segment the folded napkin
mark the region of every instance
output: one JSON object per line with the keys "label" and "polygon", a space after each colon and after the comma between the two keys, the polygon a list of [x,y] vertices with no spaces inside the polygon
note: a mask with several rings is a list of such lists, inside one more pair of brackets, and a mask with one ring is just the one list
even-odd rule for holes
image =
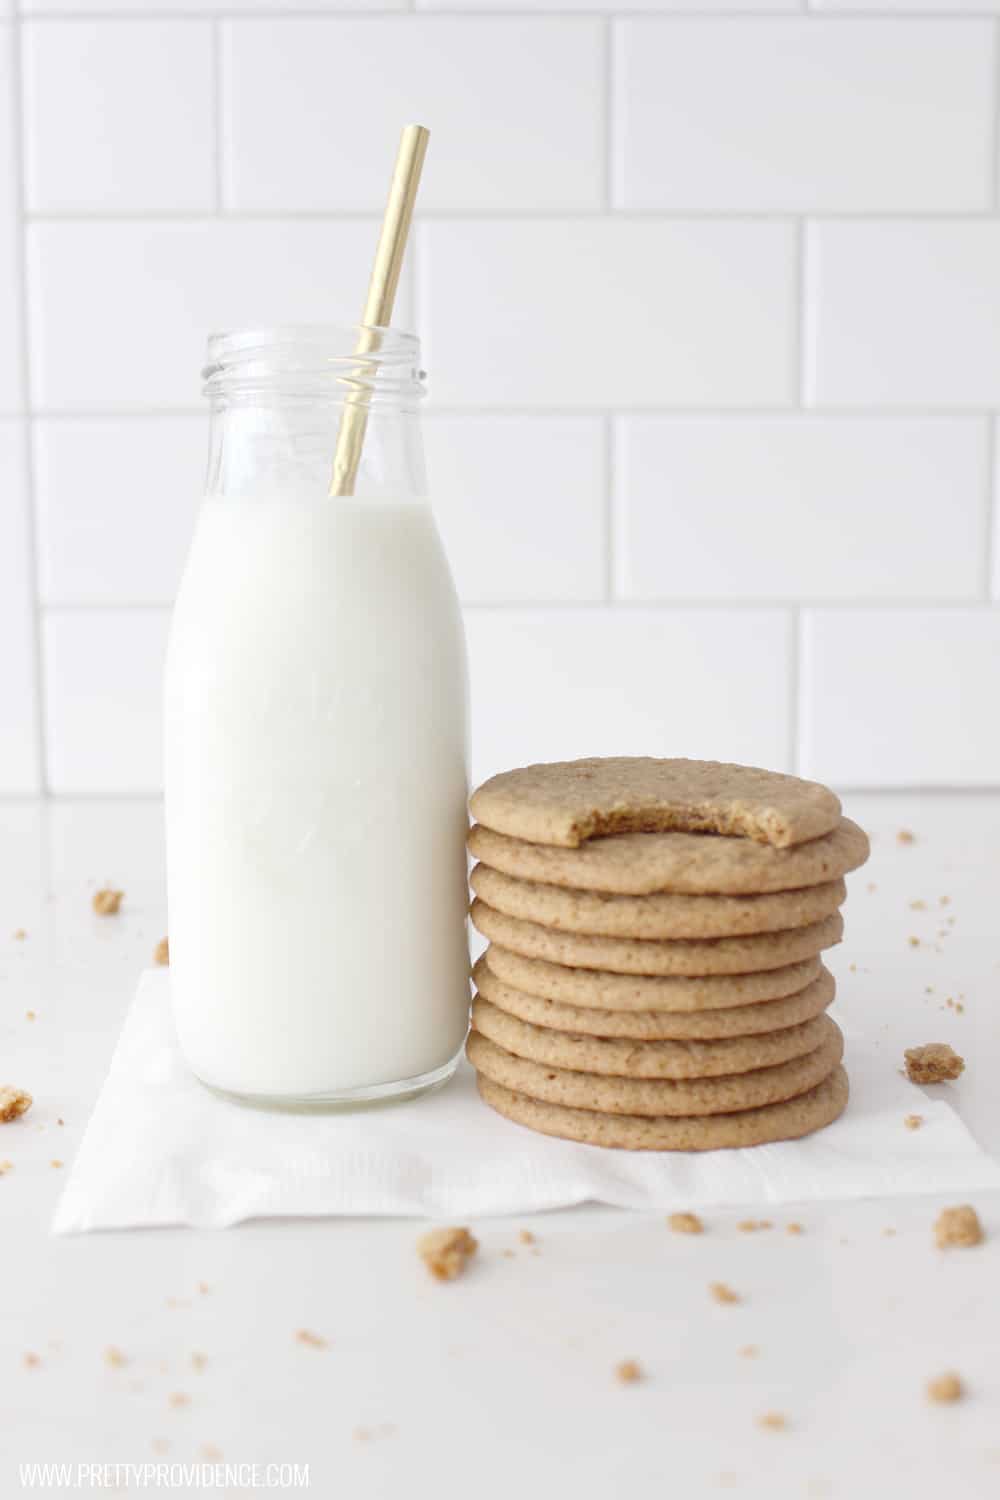
{"label": "folded napkin", "polygon": [[[55,1232],[177,1224],[221,1228],[255,1216],[389,1215],[462,1218],[553,1209],[588,1201],[659,1212],[702,1206],[777,1203],[1000,1189],[1000,1167],[981,1150],[948,1104],[917,1095],[886,1057],[849,1032],[846,1061],[853,1091],[846,1115],[832,1126],[803,1140],[745,1149],[703,1153],[632,1153],[576,1144],[539,1135],[498,1116],[478,1099],[471,1069],[463,1063],[453,1081],[437,1092],[408,1102],[349,1113],[284,1113],[245,1108],[214,1096],[190,1075],[178,1052],[171,1019],[168,971],[144,973],[57,1211]],[[917,1107],[926,1121],[919,1131],[906,1130],[902,1118]]]}

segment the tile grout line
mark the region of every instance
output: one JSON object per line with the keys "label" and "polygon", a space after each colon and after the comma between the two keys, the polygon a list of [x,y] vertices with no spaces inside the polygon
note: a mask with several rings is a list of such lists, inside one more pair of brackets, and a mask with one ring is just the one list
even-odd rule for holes
{"label": "tile grout line", "polygon": [[[403,0],[403,4],[369,9],[283,8],[274,2],[257,8],[211,4],[199,9],[194,3],[177,9],[154,5],[133,10],[100,7],[32,9],[24,14],[34,23],[131,19],[143,21],[206,19],[392,21],[414,15],[473,23],[479,20],[536,20],[547,21],[593,19],[608,14],[608,4],[574,9],[534,9],[528,2],[517,7],[475,7],[419,4],[419,0]],[[854,23],[863,25],[889,19],[918,24],[937,21],[980,22],[991,20],[989,12],[968,7],[947,10],[942,3],[937,10],[899,8],[881,3],[865,10],[834,12],[804,0],[796,0],[796,6],[762,4],[753,8],[722,7],[706,11],[692,3],[685,9],[624,8],[614,12],[615,20],[640,21],[653,17],[658,21],[679,26],[706,21],[742,20],[773,22],[807,17],[832,26]]]}
{"label": "tile grout line", "polygon": [[222,22],[218,17],[211,19],[211,52],[213,95],[214,165],[214,194],[215,214],[220,217],[225,215],[224,170],[225,150],[224,132],[225,126]]}
{"label": "tile grout line", "polygon": [[21,440],[25,479],[27,562],[30,589],[31,641],[34,660],[34,711],[37,764],[40,794],[45,797],[49,791],[47,730],[45,711],[45,677],[42,631],[43,616],[40,586],[40,562],[35,455],[32,437],[32,405],[28,278],[28,230],[26,174],[27,130],[24,105],[23,20],[18,9],[11,17],[11,95],[8,105],[8,116],[12,133],[12,154],[14,159],[17,260],[16,280],[20,307],[19,363],[23,390],[23,411],[21,415]]}
{"label": "tile grout line", "polygon": [[620,497],[618,492],[617,471],[620,456],[617,423],[613,415],[609,413],[603,417],[604,450],[603,482],[604,576],[604,600],[609,604],[618,602],[617,557],[617,523]]}
{"label": "tile grout line", "polygon": [[789,654],[788,707],[789,715],[788,738],[788,759],[789,769],[792,774],[798,774],[801,762],[801,638],[803,613],[801,605],[795,604],[789,612]]}
{"label": "tile grout line", "polygon": [[991,180],[988,186],[988,199],[991,205],[991,211],[995,213],[1000,206],[1000,16],[993,20],[992,41],[993,51],[991,80],[993,109],[989,161]]}
{"label": "tile grout line", "polygon": [[[726,227],[785,224],[794,226],[806,217],[796,209],[714,209],[678,208],[622,208],[613,210],[614,221],[630,225],[660,224],[666,226],[715,225]],[[424,221],[462,226],[470,223],[535,225],[564,227],[567,223],[596,224],[610,217],[604,207],[584,206],[552,211],[518,207],[430,209],[423,212]],[[984,209],[929,211],[906,210],[810,212],[807,222],[865,227],[897,224],[933,227],[940,224],[996,225],[999,216],[992,204]],[[141,211],[78,209],[71,211],[33,211],[26,214],[26,222],[73,226],[81,224],[114,225],[140,223],[156,227],[176,224],[201,225],[212,222],[214,214],[194,211]],[[232,210],[227,216],[240,223],[298,222],[335,224],[381,219],[384,202],[363,208],[277,209]]]}
{"label": "tile grout line", "polygon": [[804,413],[810,406],[811,397],[810,388],[811,343],[813,335],[811,312],[811,264],[808,221],[804,216],[797,225],[797,396],[799,410]]}
{"label": "tile grout line", "polygon": [[614,212],[617,192],[615,165],[617,140],[616,97],[617,48],[619,43],[615,18],[609,15],[604,18],[603,37],[604,50],[603,63],[603,108],[604,112],[603,169],[603,199],[604,211],[609,214]]}

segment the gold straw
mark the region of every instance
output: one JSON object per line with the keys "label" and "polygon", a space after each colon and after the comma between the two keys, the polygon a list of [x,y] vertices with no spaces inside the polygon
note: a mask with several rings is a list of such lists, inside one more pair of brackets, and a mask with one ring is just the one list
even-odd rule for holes
{"label": "gold straw", "polygon": [[[354,353],[359,356],[374,353],[380,345],[379,329],[389,326],[430,131],[420,125],[408,125],[403,129],[362,318],[362,328]],[[330,496],[353,495],[367,424],[370,392],[366,385],[351,390],[345,400],[336,442]],[[360,361],[357,374],[362,380],[372,372],[374,366]]]}

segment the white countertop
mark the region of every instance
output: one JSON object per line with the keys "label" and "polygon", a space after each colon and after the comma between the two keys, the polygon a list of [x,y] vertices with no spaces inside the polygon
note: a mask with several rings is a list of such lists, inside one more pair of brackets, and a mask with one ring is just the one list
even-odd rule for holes
{"label": "white countertop", "polygon": [[[86,1123],[139,972],[165,930],[161,818],[158,803],[0,804],[0,1080],[30,1089],[37,1102],[23,1121],[0,1128],[0,1157],[15,1164],[0,1180],[0,1497],[19,1495],[19,1463],[179,1464],[199,1460],[207,1443],[232,1464],[309,1464],[312,1494],[328,1497],[524,1497],[713,1496],[997,1499],[1000,1477],[1000,1195],[976,1200],[990,1241],[976,1250],[936,1251],[930,1226],[944,1198],[900,1199],[779,1212],[772,1232],[741,1234],[735,1226],[754,1206],[707,1214],[703,1237],[672,1236],[661,1220],[595,1207],[535,1217],[538,1254],[517,1241],[525,1220],[474,1223],[483,1250],[473,1272],[449,1286],[432,1283],[413,1251],[420,1226],[411,1221],[267,1221],[227,1231],[139,1231],[54,1239],[48,1228],[65,1170]],[[985,1147],[1000,1155],[1000,795],[849,796],[846,809],[875,835],[871,864],[852,878],[845,943],[830,956],[845,1013],[884,1047],[887,1068],[898,1066],[904,1045],[949,1040],[969,1061],[963,1078],[941,1088]],[[962,1373],[969,1396],[951,1407],[927,1403],[924,1381],[949,1368]],[[120,918],[96,918],[89,897],[105,881],[127,892]],[[740,1306],[717,1306],[705,1289],[718,1278],[744,1294]],[[636,1357],[648,1378],[628,1387],[614,1381],[615,1364]],[[787,1431],[762,1431],[755,1419],[768,1410],[787,1414]],[[322,1350],[295,1341],[301,1327],[329,1340]],[[207,1493],[282,1493],[239,1483]],[[128,1362],[113,1369],[103,1355],[113,1344]],[[807,1232],[789,1237],[783,1225],[797,1217]],[[895,841],[901,827],[918,835],[909,847]],[[175,1494],[198,1493],[174,1472]],[[119,1493],[171,1492],[126,1484]]]}

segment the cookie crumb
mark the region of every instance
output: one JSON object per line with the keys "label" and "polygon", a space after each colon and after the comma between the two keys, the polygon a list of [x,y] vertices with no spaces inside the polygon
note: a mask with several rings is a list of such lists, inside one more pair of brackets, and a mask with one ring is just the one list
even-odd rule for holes
{"label": "cookie crumb", "polygon": [[41,1365],[41,1360],[39,1355],[31,1350],[23,1354],[23,1363],[26,1368],[37,1368]]}
{"label": "cookie crumb", "polygon": [[502,1258],[515,1258],[515,1251],[510,1248],[506,1248],[501,1251]]}
{"label": "cookie crumb", "polygon": [[911,1081],[918,1084],[929,1084],[958,1079],[965,1067],[965,1061],[947,1043],[932,1043],[904,1050],[905,1072]]}
{"label": "cookie crumb", "polygon": [[974,1207],[970,1205],[962,1205],[943,1209],[934,1224],[935,1243],[940,1248],[966,1248],[979,1245],[985,1238],[979,1218]]}
{"label": "cookie crumb", "polygon": [[96,891],[92,899],[92,903],[95,913],[102,916],[117,915],[120,910],[121,904],[124,898],[124,892],[109,887]]}
{"label": "cookie crumb", "polygon": [[897,1233],[896,1227],[888,1226],[883,1228],[882,1233],[884,1237],[894,1237]]}
{"label": "cookie crumb", "polygon": [[714,1281],[709,1284],[709,1291],[714,1300],[722,1304],[735,1304],[741,1301],[740,1294],[723,1282]]}
{"label": "cookie crumb", "polygon": [[620,1362],[616,1367],[615,1374],[617,1379],[620,1383],[627,1384],[635,1383],[643,1379],[643,1371],[637,1361],[631,1359]]}
{"label": "cookie crumb", "polygon": [[2,1160],[0,1163],[0,1176],[4,1175],[14,1169],[14,1163],[9,1160]]}
{"label": "cookie crumb", "polygon": [[737,1228],[742,1232],[750,1233],[769,1229],[773,1227],[772,1221],[766,1220],[746,1219],[738,1223]]}
{"label": "cookie crumb", "polygon": [[171,1445],[169,1440],[165,1439],[153,1439],[151,1445],[153,1451],[158,1454],[164,1454],[168,1452]]}
{"label": "cookie crumb", "polygon": [[122,1368],[128,1363],[127,1359],[123,1352],[115,1346],[109,1346],[104,1353],[104,1357],[105,1363],[114,1368]]}
{"label": "cookie crumb", "polygon": [[419,1239],[418,1252],[434,1278],[443,1281],[455,1279],[464,1272],[469,1261],[478,1250],[478,1243],[466,1227],[447,1227],[430,1231]]}
{"label": "cookie crumb", "polygon": [[182,1392],[171,1392],[168,1398],[168,1404],[173,1409],[180,1409],[190,1405],[190,1396]]}
{"label": "cookie crumb", "polygon": [[923,911],[927,910],[927,902],[921,899],[910,901],[909,906],[910,910]]}
{"label": "cookie crumb", "polygon": [[797,1236],[805,1233],[804,1227],[800,1222],[792,1221],[786,1225],[786,1233]]}
{"label": "cookie crumb", "polygon": [[24,1115],[33,1103],[32,1095],[26,1091],[8,1085],[0,1086],[0,1123],[8,1123]]}
{"label": "cookie crumb", "polygon": [[901,845],[913,845],[916,841],[916,835],[910,830],[906,829],[902,829],[897,832],[896,839],[897,843]]}
{"label": "cookie crumb", "polygon": [[909,947],[916,948],[920,947],[920,938],[916,936],[911,935],[908,939]]}
{"label": "cookie crumb", "polygon": [[324,1337],[306,1329],[300,1329],[296,1331],[295,1337],[298,1342],[306,1346],[317,1349],[326,1349],[328,1346],[328,1342]]}
{"label": "cookie crumb", "polygon": [[757,1418],[757,1425],[763,1429],[774,1431],[784,1431],[788,1425],[787,1417],[779,1412],[772,1411],[764,1413]]}
{"label": "cookie crumb", "polygon": [[520,1231],[518,1238],[520,1243],[524,1245],[534,1245],[536,1241],[535,1235],[530,1231],[525,1229]]}
{"label": "cookie crumb", "polygon": [[63,1161],[59,1159],[52,1159],[50,1162],[50,1166],[55,1169],[61,1169],[64,1165]]}
{"label": "cookie crumb", "polygon": [[157,944],[153,951],[153,958],[155,963],[160,966],[169,966],[169,944],[168,937],[164,936]]}
{"label": "cookie crumb", "polygon": [[704,1232],[703,1222],[697,1214],[690,1212],[678,1212],[670,1215],[667,1220],[668,1227],[675,1233],[690,1234],[700,1234]]}
{"label": "cookie crumb", "polygon": [[191,1356],[191,1364],[194,1369],[199,1372],[204,1371],[208,1362],[207,1357],[204,1353],[198,1352],[194,1352]]}
{"label": "cookie crumb", "polygon": [[949,1371],[929,1380],[926,1387],[926,1392],[929,1400],[936,1403],[954,1403],[964,1396],[964,1389],[960,1376],[955,1372]]}
{"label": "cookie crumb", "polygon": [[28,1009],[25,1014],[25,1019],[30,1022],[34,1022],[37,1018],[37,1013],[33,1010]]}
{"label": "cookie crumb", "polygon": [[948,895],[943,895],[939,898],[941,907],[944,907],[950,905],[951,897]]}
{"label": "cookie crumb", "polygon": [[198,1293],[202,1295],[208,1295],[211,1289],[209,1285],[206,1282],[202,1281],[197,1284]]}
{"label": "cookie crumb", "polygon": [[223,1457],[222,1451],[215,1445],[211,1443],[204,1443],[200,1449],[200,1456],[205,1460],[209,1462],[220,1462]]}
{"label": "cookie crumb", "polygon": [[759,1354],[759,1346],[752,1344],[748,1344],[741,1347],[738,1352],[741,1357],[748,1358],[757,1358]]}
{"label": "cookie crumb", "polygon": [[904,1124],[906,1128],[912,1131],[918,1130],[924,1122],[924,1116],[917,1114],[908,1114],[904,1119]]}
{"label": "cookie crumb", "polygon": [[27,936],[26,930],[22,928],[19,928],[14,931],[13,936],[13,941],[25,941]]}

